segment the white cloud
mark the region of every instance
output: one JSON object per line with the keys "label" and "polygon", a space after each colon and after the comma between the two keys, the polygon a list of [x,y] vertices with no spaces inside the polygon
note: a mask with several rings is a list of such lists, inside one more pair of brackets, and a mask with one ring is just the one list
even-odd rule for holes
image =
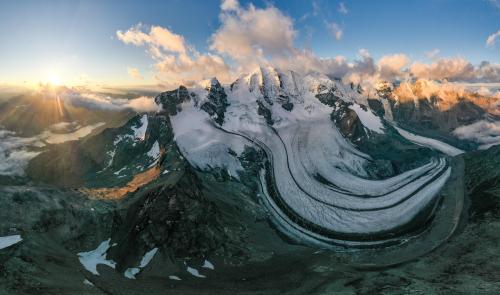
{"label": "white cloud", "polygon": [[344,14],[348,14],[348,10],[346,6],[343,2],[340,2],[337,10],[338,10],[339,13]]}
{"label": "white cloud", "polygon": [[144,33],[142,30],[144,26],[142,24],[138,24],[125,32],[117,31],[117,38],[127,44],[132,44],[137,46],[148,45],[151,52],[156,53],[161,52],[162,49],[168,52],[185,53],[187,50],[184,38],[181,36],[176,34],[165,28],[158,26],[151,26],[149,33]]}
{"label": "white cloud", "polygon": [[125,32],[117,31],[117,38],[127,44],[131,44],[137,46],[145,46],[149,54],[156,62],[155,66],[156,72],[156,79],[168,88],[174,88],[181,84],[188,86],[200,80],[211,78],[216,76],[223,81],[227,80],[229,76],[229,67],[221,57],[213,54],[201,54],[193,47],[187,44],[183,36],[176,34],[165,28],[157,26],[151,26],[148,33],[144,25],[138,24]]}
{"label": "white cloud", "polygon": [[296,33],[293,27],[293,23],[292,19],[285,15],[279,10],[272,6],[263,9],[254,7],[251,3],[245,8],[240,9],[236,11],[227,11],[223,10],[220,15],[221,25],[215,33],[210,37],[210,49],[228,57],[236,61],[241,68],[248,70],[256,65],[264,63],[267,59],[291,54],[294,50],[293,43]]}
{"label": "white cloud", "polygon": [[237,11],[240,9],[239,2],[236,0],[223,0],[221,4],[221,10],[226,11]]}
{"label": "white cloud", "polygon": [[476,142],[476,143],[480,144],[480,149],[486,149],[494,145],[500,145],[500,121],[496,121],[494,122],[482,120],[483,121],[476,122],[472,124],[459,127],[453,131],[454,135],[461,139],[471,140]]}
{"label": "white cloud", "polygon": [[495,45],[496,41],[497,38],[500,37],[500,30],[498,30],[498,31],[488,36],[487,40],[486,41],[486,45],[487,47],[491,47]]}
{"label": "white cloud", "polygon": [[128,67],[127,70],[127,74],[128,72],[129,76],[135,79],[143,79],[143,78],[138,69],[136,68]]}
{"label": "white cloud", "polygon": [[130,109],[139,112],[153,112],[159,110],[159,106],[154,102],[154,98],[145,96],[140,96],[132,99],[118,98],[91,91],[84,88],[75,88],[59,87],[55,89],[49,85],[40,85],[39,92],[44,99],[59,99],[74,106],[92,109],[115,111]]}
{"label": "white cloud", "polygon": [[343,31],[341,27],[336,23],[335,22],[331,22],[326,24],[328,29],[333,37],[337,40],[341,40],[343,35]]}

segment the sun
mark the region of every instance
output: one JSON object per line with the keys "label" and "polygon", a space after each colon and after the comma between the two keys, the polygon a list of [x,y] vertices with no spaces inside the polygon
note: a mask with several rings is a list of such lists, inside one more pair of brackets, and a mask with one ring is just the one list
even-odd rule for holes
{"label": "sun", "polygon": [[49,83],[55,86],[59,86],[62,83],[59,75],[55,73],[51,73],[48,77],[47,80]]}

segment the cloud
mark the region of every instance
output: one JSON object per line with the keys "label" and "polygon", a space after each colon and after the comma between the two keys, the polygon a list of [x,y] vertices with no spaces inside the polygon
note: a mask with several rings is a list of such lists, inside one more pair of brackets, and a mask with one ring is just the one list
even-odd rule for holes
{"label": "cloud", "polygon": [[480,145],[479,149],[487,149],[492,146],[500,144],[500,121],[491,122],[491,121],[482,120],[469,125],[462,126],[457,128],[453,131],[453,134],[460,139],[464,140],[472,140]]}
{"label": "cloud", "polygon": [[432,50],[425,53],[426,57],[430,59],[433,59],[435,58],[439,55],[440,51],[441,50],[436,48]]}
{"label": "cloud", "polygon": [[[187,44],[183,36],[176,34],[165,28],[157,26],[151,26],[148,33],[148,28],[142,24],[138,24],[125,32],[117,31],[117,38],[126,44],[131,44],[137,46],[145,46],[149,55],[156,61],[155,67],[156,71],[156,79],[166,87],[171,88],[177,87],[180,84],[190,86],[196,82],[216,76],[222,81],[226,81],[230,76],[230,68],[220,56],[212,54],[201,54],[193,47]],[[226,9],[230,10],[238,8],[237,6],[231,5],[231,1],[225,1]]]}
{"label": "cloud", "polygon": [[342,14],[348,14],[348,10],[346,6],[343,2],[340,2],[338,7],[337,11]]}
{"label": "cloud", "polygon": [[332,36],[337,40],[341,40],[341,39],[343,35],[343,31],[340,26],[336,23],[334,22],[330,22],[332,23],[326,23],[326,25]]}
{"label": "cloud", "polygon": [[410,68],[410,72],[414,77],[419,78],[465,82],[496,82],[500,81],[500,64],[492,64],[484,60],[479,66],[475,66],[463,58],[459,57],[454,58],[444,58],[437,60],[430,64],[418,62],[413,63]]}
{"label": "cloud", "polygon": [[223,0],[221,4],[221,10],[224,11],[237,11],[240,9],[239,2],[236,0]]}
{"label": "cloud", "polygon": [[378,64],[380,68],[379,70],[381,79],[387,80],[391,80],[402,75],[404,68],[410,63],[410,59],[404,54],[395,54],[393,55],[388,55],[384,56],[379,60]]}
{"label": "cloud", "polygon": [[486,46],[488,47],[492,47],[494,46],[496,42],[496,38],[500,37],[500,30],[497,31],[497,32],[490,35],[488,37],[486,41]]}
{"label": "cloud", "polygon": [[291,18],[285,15],[279,10],[272,6],[262,9],[249,4],[246,8],[235,10],[222,10],[220,17],[221,25],[215,33],[210,37],[210,49],[231,59],[237,62],[241,69],[247,69],[263,63],[270,58],[279,57],[292,54],[294,50],[293,43],[296,33],[293,27],[293,22]]}
{"label": "cloud", "polygon": [[85,88],[70,88],[62,86],[55,88],[49,85],[45,85],[41,84],[38,91],[43,99],[57,99],[70,104],[74,106],[89,109],[115,111],[119,111],[128,109],[140,112],[153,112],[159,110],[159,106],[154,102],[154,98],[146,96],[140,96],[132,99],[118,98],[96,92],[91,91]]}
{"label": "cloud", "polygon": [[136,68],[128,67],[127,70],[127,74],[128,72],[129,76],[135,79],[143,79],[143,78],[138,69]]}
{"label": "cloud", "polygon": [[137,46],[148,45],[150,50],[153,54],[160,53],[162,49],[169,52],[186,53],[187,50],[184,38],[160,26],[151,26],[149,33],[144,33],[142,30],[144,26],[142,24],[138,24],[125,32],[117,31],[117,38],[127,44],[132,44]]}
{"label": "cloud", "polygon": [[463,80],[467,80],[471,79],[474,68],[472,64],[466,60],[462,58],[444,58],[429,64],[422,63],[418,62],[413,63],[410,69],[410,71],[414,76],[418,78],[435,79],[446,79],[452,81]]}

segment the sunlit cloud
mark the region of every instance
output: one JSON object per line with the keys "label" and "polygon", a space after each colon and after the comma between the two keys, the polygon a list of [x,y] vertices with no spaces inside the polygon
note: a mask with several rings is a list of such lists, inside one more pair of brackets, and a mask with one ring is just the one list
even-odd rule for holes
{"label": "sunlit cloud", "polygon": [[125,32],[117,31],[117,38],[127,44],[146,47],[148,53],[156,62],[155,66],[156,72],[155,78],[166,87],[176,87],[180,84],[191,85],[200,80],[207,79],[216,76],[223,80],[227,80],[229,76],[229,68],[221,57],[213,54],[202,54],[196,51],[194,47],[187,44],[183,36],[173,33],[169,29],[157,26],[148,27],[141,24],[138,24]]}

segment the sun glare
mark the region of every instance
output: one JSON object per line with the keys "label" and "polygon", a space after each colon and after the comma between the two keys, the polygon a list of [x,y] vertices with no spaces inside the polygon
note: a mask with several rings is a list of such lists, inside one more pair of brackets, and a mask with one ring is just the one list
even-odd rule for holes
{"label": "sun glare", "polygon": [[57,86],[61,85],[61,80],[59,76],[60,75],[54,74],[56,73],[51,73],[53,74],[49,75],[47,81],[51,84],[55,86]]}

